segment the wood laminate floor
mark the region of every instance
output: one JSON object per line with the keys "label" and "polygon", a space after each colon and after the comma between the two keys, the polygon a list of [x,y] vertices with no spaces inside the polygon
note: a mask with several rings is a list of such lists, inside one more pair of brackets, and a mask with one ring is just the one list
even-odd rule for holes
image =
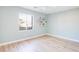
{"label": "wood laminate floor", "polygon": [[46,36],[40,36],[42,37],[34,38],[32,39],[19,42],[6,45],[2,46],[0,46],[0,52],[78,52],[79,50],[79,43],[66,40],[62,39],[54,38],[56,37]]}

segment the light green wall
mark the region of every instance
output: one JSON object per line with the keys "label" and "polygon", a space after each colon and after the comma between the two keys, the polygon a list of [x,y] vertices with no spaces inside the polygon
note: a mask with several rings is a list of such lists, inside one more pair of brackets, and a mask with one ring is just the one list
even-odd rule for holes
{"label": "light green wall", "polygon": [[0,41],[2,41],[2,14],[1,16],[2,12],[2,9],[0,9]]}
{"label": "light green wall", "polygon": [[[0,7],[0,42],[3,42],[12,41],[25,38],[37,35],[44,34],[46,32],[44,27],[39,26],[38,22],[39,20],[40,15],[42,17],[46,15],[39,13],[28,10],[18,7]],[[23,12],[27,14],[31,14],[34,15],[33,24],[33,29],[31,30],[19,31],[18,21],[19,19],[18,20],[19,17],[18,16],[20,12]]]}
{"label": "light green wall", "polygon": [[48,18],[48,33],[52,34],[53,36],[53,34],[56,35],[67,37],[72,39],[79,40],[79,9],[72,9],[74,10],[65,11],[53,14],[49,15]]}
{"label": "light green wall", "polygon": [[[25,38],[37,35],[48,33],[57,35],[62,36],[68,37],[72,39],[79,40],[79,9],[75,9],[68,11],[61,12],[48,15],[43,14],[39,13],[24,9],[20,7],[0,7],[0,42],[3,42],[12,41]],[[28,30],[25,31],[19,31],[18,24],[18,15],[20,12],[24,12],[25,13],[34,15],[33,25],[33,29],[31,30],[26,31]],[[44,27],[39,26],[38,22],[39,20],[40,15],[41,17],[45,16],[46,20],[48,21],[46,26]]]}

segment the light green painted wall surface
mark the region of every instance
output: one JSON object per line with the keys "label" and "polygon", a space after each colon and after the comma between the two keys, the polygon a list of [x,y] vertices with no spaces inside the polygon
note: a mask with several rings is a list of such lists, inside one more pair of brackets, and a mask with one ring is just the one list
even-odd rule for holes
{"label": "light green painted wall surface", "polygon": [[[47,33],[54,34],[56,35],[68,37],[72,39],[79,40],[79,9],[75,9],[68,11],[61,12],[52,14],[51,15],[47,15],[35,12],[28,10],[18,7],[0,7],[0,42],[15,41],[13,40],[23,39],[24,38],[33,36]],[[20,12],[27,13],[25,14],[30,14],[34,15],[33,25],[33,29],[31,30],[26,31],[28,30],[25,31],[19,31],[18,25],[17,21],[18,23],[18,15]],[[44,27],[39,26],[38,23],[40,15],[42,17],[46,16],[45,17],[45,19],[48,21],[46,26]]]}
{"label": "light green painted wall surface", "polygon": [[[4,42],[16,40],[25,38],[37,35],[43,34],[47,31],[45,31],[45,27],[38,26],[40,25],[38,23],[40,15],[42,17],[43,17],[46,15],[39,13],[28,10],[18,7],[0,7],[0,13],[1,11],[0,16],[1,14],[0,19],[0,29],[1,27],[0,32],[0,42]],[[30,14],[34,15],[33,24],[33,29],[31,30],[19,31],[19,27],[18,24],[19,16],[18,18],[19,13],[23,12],[22,13]]]}
{"label": "light green painted wall surface", "polygon": [[79,9],[72,9],[74,10],[65,11],[53,14],[49,15],[48,18],[48,33],[57,35],[67,37],[72,39],[79,40]]}

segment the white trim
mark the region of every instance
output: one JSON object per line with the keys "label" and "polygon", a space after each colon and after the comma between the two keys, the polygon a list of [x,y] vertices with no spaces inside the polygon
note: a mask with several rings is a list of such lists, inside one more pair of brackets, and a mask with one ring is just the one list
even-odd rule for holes
{"label": "white trim", "polygon": [[1,42],[0,46],[8,44],[14,43],[22,41],[31,39],[36,38],[41,36],[48,35],[53,37],[62,38],[60,39],[70,40],[76,42],[78,42],[79,44],[79,40],[73,39],[66,37],[58,35],[51,34],[49,33],[44,33],[46,34],[42,34],[29,37],[26,38],[13,41],[2,43]]}
{"label": "white trim", "polygon": [[75,39],[73,39],[66,37],[58,35],[47,33],[45,34],[50,36],[59,38],[72,41],[77,42],[79,43],[79,40]]}
{"label": "white trim", "polygon": [[37,35],[29,37],[22,39],[17,40],[8,42],[2,43],[0,43],[0,46],[8,44],[14,43],[22,41],[31,39],[35,38],[46,35],[47,34],[39,34],[41,35]]}

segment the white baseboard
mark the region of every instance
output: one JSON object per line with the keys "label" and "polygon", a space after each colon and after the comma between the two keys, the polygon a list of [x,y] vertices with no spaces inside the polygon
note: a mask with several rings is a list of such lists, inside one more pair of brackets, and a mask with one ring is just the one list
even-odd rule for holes
{"label": "white baseboard", "polygon": [[46,35],[47,34],[39,34],[41,35],[37,35],[29,37],[22,39],[17,40],[8,42],[1,43],[0,46],[1,46],[13,43],[20,42],[26,40],[32,39],[35,38]]}
{"label": "white baseboard", "polygon": [[59,38],[72,41],[77,42],[79,43],[79,40],[75,39],[73,39],[66,37],[58,35],[51,34],[49,33],[45,33],[50,36]]}
{"label": "white baseboard", "polygon": [[48,35],[50,36],[59,38],[69,40],[76,42],[78,42],[79,44],[79,41],[75,39],[72,39],[67,37],[56,35],[48,33],[44,33],[46,34],[42,34],[29,37],[26,38],[13,41],[2,43],[1,42],[0,46],[9,44],[18,42],[31,39],[36,38],[41,36]]}

